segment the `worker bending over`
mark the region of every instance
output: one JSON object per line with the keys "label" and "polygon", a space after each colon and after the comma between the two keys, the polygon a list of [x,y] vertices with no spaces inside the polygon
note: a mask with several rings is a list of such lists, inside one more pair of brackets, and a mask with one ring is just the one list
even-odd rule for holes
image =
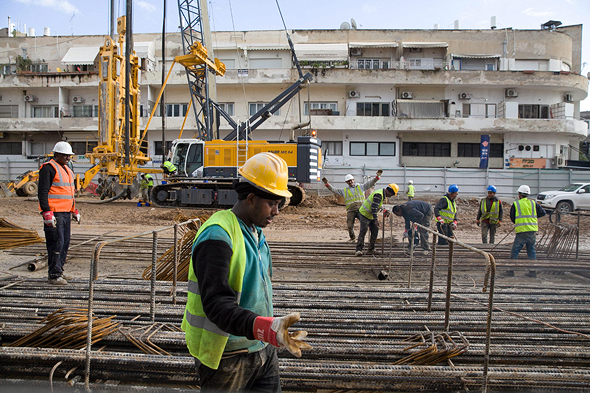
{"label": "worker bending over", "polygon": [[242,178],[233,185],[238,195],[238,200],[231,210],[218,211],[203,224],[195,237],[189,271],[188,298],[182,325],[190,353],[195,357],[202,392],[248,391],[267,392],[280,392],[279,367],[276,347],[285,346],[294,356],[301,357],[301,349],[311,349],[310,345],[300,340],[306,337],[307,332],[301,331],[289,333],[288,328],[299,319],[299,313],[292,313],[282,317],[273,317],[272,289],[271,280],[272,270],[270,250],[262,229],[271,223],[285,197],[292,196],[287,188],[288,168],[285,161],[274,153],[263,152],[252,157],[238,170]]}
{"label": "worker bending over", "polygon": [[[414,234],[413,229],[410,224],[412,222],[417,223],[430,229],[430,227],[434,212],[432,205],[426,202],[418,200],[412,200],[400,205],[393,206],[393,212],[396,216],[405,218],[405,226],[404,237],[411,239],[409,240],[408,251],[409,251],[414,240]],[[424,229],[418,227],[418,232],[420,236],[420,244],[424,254],[428,254],[430,251],[430,245],[428,239],[428,232]]]}
{"label": "worker bending over", "polygon": [[513,204],[510,211],[510,216],[511,220],[515,225],[515,231],[516,235],[511,252],[511,259],[518,259],[518,256],[523,246],[526,246],[527,255],[529,259],[536,260],[535,242],[536,244],[536,234],[538,230],[538,218],[546,215],[545,210],[537,203],[533,200],[527,198],[530,193],[530,187],[527,185],[521,185],[518,189],[518,199]]}
{"label": "worker bending over", "polygon": [[491,184],[487,189],[487,197],[481,200],[476,220],[476,224],[481,227],[482,244],[488,243],[488,231],[490,235],[490,243],[495,244],[495,236],[497,228],[500,227],[503,217],[503,209],[501,201],[496,196],[497,188]]}
{"label": "worker bending over", "polygon": [[154,184],[152,175],[148,173],[149,174],[141,174],[141,178],[140,187],[142,195],[142,201],[146,203],[151,203],[151,192]]}
{"label": "worker bending over", "polygon": [[367,198],[365,200],[359,211],[361,215],[360,220],[360,230],[355,253],[356,256],[363,256],[364,241],[367,229],[370,231],[370,240],[368,249],[369,253],[375,254],[375,244],[378,234],[378,214],[385,200],[385,198],[395,196],[399,191],[398,184],[392,183],[385,188],[376,190]]}
{"label": "worker bending over", "polygon": [[375,177],[362,184],[356,183],[352,174],[346,174],[345,179],[346,187],[342,189],[335,188],[330,185],[327,178],[323,177],[322,180],[327,188],[334,194],[344,197],[347,211],[347,225],[349,234],[350,242],[354,242],[355,240],[354,226],[355,218],[360,221],[360,215],[359,210],[365,200],[365,196],[364,192],[373,187],[380,178],[383,172],[382,170],[378,170]]}
{"label": "worker bending over", "polygon": [[[441,198],[434,208],[434,213],[438,222],[437,227],[438,232],[450,238],[454,237],[454,231],[457,227],[457,214],[456,197],[458,196],[459,188],[455,183],[449,186],[447,194]],[[442,245],[446,245],[448,244],[447,240],[439,237],[437,244]]]}
{"label": "worker bending over", "polygon": [[407,184],[407,189],[406,194],[408,198],[408,201],[412,201],[415,195],[415,188],[413,184],[413,180],[409,180]]}
{"label": "worker bending over", "polygon": [[74,154],[68,141],[57,142],[53,149],[53,158],[42,165],[39,172],[38,189],[39,208],[44,220],[44,229],[48,260],[48,280],[51,285],[67,285],[70,277],[64,274],[64,267],[70,243],[71,218],[80,223],[80,214],[74,203],[75,187],[74,174],[68,164]]}
{"label": "worker bending over", "polygon": [[161,166],[165,175],[169,176],[172,175],[176,175],[178,170],[177,167],[168,160],[166,160]]}

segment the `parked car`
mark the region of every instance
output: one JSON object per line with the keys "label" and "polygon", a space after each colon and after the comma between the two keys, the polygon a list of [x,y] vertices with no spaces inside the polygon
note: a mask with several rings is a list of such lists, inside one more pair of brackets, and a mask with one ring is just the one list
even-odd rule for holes
{"label": "parked car", "polygon": [[590,210],[590,183],[574,183],[559,190],[551,191],[545,191],[538,194],[536,200],[544,209],[555,210],[565,213],[573,212],[575,210]]}

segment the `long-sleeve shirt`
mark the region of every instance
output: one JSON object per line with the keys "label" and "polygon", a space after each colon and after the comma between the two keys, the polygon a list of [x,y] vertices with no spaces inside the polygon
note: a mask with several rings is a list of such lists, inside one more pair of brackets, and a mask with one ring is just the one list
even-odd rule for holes
{"label": "long-sleeve shirt", "polygon": [[[492,199],[486,198],[485,199],[486,207],[486,211],[490,211],[492,203],[497,202],[499,202],[498,213],[498,219],[499,221],[503,221],[503,207],[501,202],[495,195]],[[479,206],[476,220],[480,220],[482,215],[481,206],[480,204]],[[489,222],[489,219],[485,219],[482,221],[486,222]]]}
{"label": "long-sleeve shirt", "polygon": [[405,229],[408,230],[410,229],[410,223],[412,222],[421,223],[425,216],[430,210],[432,208],[430,204],[426,202],[418,200],[412,200],[401,205],[402,211],[402,215],[405,220]]}
{"label": "long-sleeve shirt", "polygon": [[[536,203],[536,207],[537,217],[538,218],[542,217],[546,215],[546,211],[543,209],[539,203]],[[510,211],[510,218],[513,224],[515,222],[516,216],[515,218],[516,213],[516,209],[514,204],[512,204]]]}
{"label": "long-sleeve shirt", "polygon": [[51,210],[49,206],[48,197],[49,192],[56,174],[56,170],[53,166],[48,164],[43,166],[39,171],[38,186],[38,194],[39,204],[42,211],[46,212]]}
{"label": "long-sleeve shirt", "polygon": [[[447,199],[449,194],[445,194],[446,198],[445,197],[441,198],[435,206],[434,209],[434,213],[435,217],[441,216],[440,215],[440,210],[445,210],[449,208]],[[454,220],[457,220],[457,213],[455,213]],[[454,199],[455,203],[456,205],[456,199],[455,201]]]}
{"label": "long-sleeve shirt", "polygon": [[[345,197],[345,191],[349,190],[348,191],[354,194],[354,190],[358,184],[354,184],[351,188],[347,183],[345,188],[336,188],[328,183],[327,188],[333,193],[340,196]],[[371,179],[360,185],[361,190],[364,192],[374,186],[379,179],[379,178],[375,177]],[[363,202],[358,202],[360,203],[353,204],[349,207],[358,210]]]}

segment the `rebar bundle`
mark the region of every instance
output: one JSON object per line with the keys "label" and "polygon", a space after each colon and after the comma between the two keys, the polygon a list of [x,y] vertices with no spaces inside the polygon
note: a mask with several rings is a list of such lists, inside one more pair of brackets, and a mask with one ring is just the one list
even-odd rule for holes
{"label": "rebar bundle", "polygon": [[579,229],[577,225],[561,223],[559,224],[551,224],[551,227],[544,234],[538,242],[538,253],[544,253],[549,258],[566,258],[576,253],[577,239]]}
{"label": "rebar bundle", "polygon": [[[411,365],[436,365],[443,361],[450,359],[466,352],[469,347],[469,343],[465,337],[459,332],[435,334],[429,331],[426,339],[422,333],[414,335],[407,340],[408,342],[419,341],[419,343],[404,349],[404,351],[408,351],[417,347],[424,347],[424,348],[402,359],[391,364],[398,365],[406,364]],[[462,341],[459,346],[452,337],[453,335]]]}
{"label": "rebar bundle", "polygon": [[43,239],[39,237],[36,231],[28,230],[20,227],[10,222],[3,218],[0,218],[0,249],[9,249],[43,242]]}

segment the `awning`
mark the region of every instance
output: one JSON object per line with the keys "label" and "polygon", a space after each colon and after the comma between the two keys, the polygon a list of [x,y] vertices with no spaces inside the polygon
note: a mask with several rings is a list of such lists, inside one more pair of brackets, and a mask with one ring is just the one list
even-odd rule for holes
{"label": "awning", "polygon": [[402,45],[403,48],[433,48],[444,47],[448,47],[448,43],[444,42],[403,42]]}
{"label": "awning", "polygon": [[452,59],[453,58],[474,58],[478,59],[493,58],[499,58],[502,56],[499,54],[451,54]]}
{"label": "awning", "polygon": [[289,46],[287,45],[254,45],[250,46],[240,46],[240,49],[247,50],[258,50],[262,51],[267,50],[290,50]]}
{"label": "awning", "polygon": [[139,58],[146,58],[150,60],[155,61],[155,56],[154,43],[152,42],[134,42],[134,50]]}
{"label": "awning", "polygon": [[445,101],[446,100],[424,100],[406,99],[397,99],[396,101],[399,103],[441,103]]}
{"label": "awning", "polygon": [[398,43],[396,42],[353,42],[349,43],[349,48],[393,48],[398,47]]}
{"label": "awning", "polygon": [[337,44],[294,44],[295,51],[299,60],[309,61],[310,60],[326,61],[331,60],[348,60],[348,45],[345,43]]}
{"label": "awning", "polygon": [[99,52],[99,47],[71,47],[61,61],[63,64],[70,65],[90,65],[94,64],[94,62]]}

